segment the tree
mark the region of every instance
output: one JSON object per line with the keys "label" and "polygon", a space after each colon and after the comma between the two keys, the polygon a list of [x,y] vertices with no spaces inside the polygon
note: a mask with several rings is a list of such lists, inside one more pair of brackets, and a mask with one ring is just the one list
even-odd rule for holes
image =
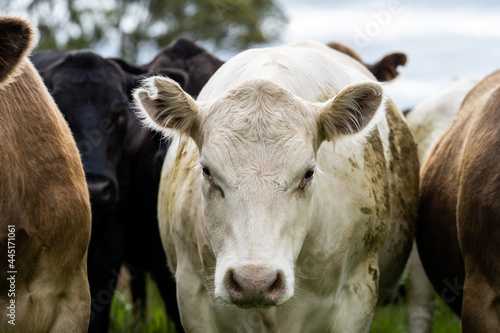
{"label": "tree", "polygon": [[201,42],[212,44],[215,48],[239,50],[244,49],[255,43],[263,43],[275,40],[288,20],[274,0],[108,0],[104,1],[94,0],[31,0],[27,9],[31,19],[38,24],[40,34],[39,49],[78,49],[85,48],[96,49],[104,46],[117,48],[117,55],[131,61],[135,61],[139,50],[144,47],[158,49],[168,44],[177,37],[182,36]]}

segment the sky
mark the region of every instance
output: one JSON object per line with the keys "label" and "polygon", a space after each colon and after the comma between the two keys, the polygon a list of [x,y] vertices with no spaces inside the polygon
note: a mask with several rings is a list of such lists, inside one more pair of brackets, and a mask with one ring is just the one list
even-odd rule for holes
{"label": "sky", "polygon": [[[337,41],[352,47],[361,57],[365,63],[374,63],[387,54],[395,51],[407,53],[408,59],[407,65],[400,68],[400,76],[393,81],[384,84],[385,89],[401,110],[413,107],[420,101],[453,78],[471,78],[480,79],[500,68],[500,0],[478,0],[474,1],[454,0],[382,0],[364,1],[342,0],[276,0],[290,21],[281,30],[281,38],[271,44],[255,46],[260,47],[276,45],[307,39],[323,42]],[[206,44],[207,49],[223,60],[228,60],[235,52],[215,49]],[[153,51],[139,54],[138,63],[146,63],[154,57]],[[116,56],[113,47],[96,51],[104,56]],[[7,0],[21,9],[27,0]]]}
{"label": "sky", "polygon": [[494,0],[466,1],[404,0],[364,1],[340,0],[311,0],[307,1],[289,0],[279,0],[280,5],[290,20],[276,45],[305,39],[310,39],[322,42],[337,41],[352,47],[366,63],[374,63],[387,54],[395,51],[407,53],[408,61],[405,67],[400,67],[400,76],[393,81],[384,84],[387,93],[402,110],[412,107],[453,78],[473,78],[480,79],[500,68],[500,1]]}

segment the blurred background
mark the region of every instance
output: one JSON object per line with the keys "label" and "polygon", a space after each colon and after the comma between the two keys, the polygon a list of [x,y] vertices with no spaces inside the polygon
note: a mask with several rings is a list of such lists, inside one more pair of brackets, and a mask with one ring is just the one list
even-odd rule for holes
{"label": "blurred background", "polygon": [[369,1],[327,0],[158,0],[0,0],[4,12],[29,18],[40,30],[39,49],[74,49],[89,48],[104,56],[121,57],[140,64],[150,61],[159,49],[177,37],[184,36],[193,39],[224,61],[245,48],[280,44],[303,39],[311,39],[323,42],[337,41],[353,47],[366,63],[373,63],[389,52],[402,51],[408,55],[408,62],[395,81],[386,84],[387,90],[401,110],[411,107],[452,78],[481,78],[497,69],[500,62],[500,2],[493,0],[466,1],[398,0]]}

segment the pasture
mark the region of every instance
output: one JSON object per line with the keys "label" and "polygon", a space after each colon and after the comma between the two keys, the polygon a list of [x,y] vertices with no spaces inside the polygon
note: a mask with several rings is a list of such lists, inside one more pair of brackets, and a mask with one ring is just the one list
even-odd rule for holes
{"label": "pasture", "polygon": [[[89,7],[87,0],[9,0],[0,20],[0,132],[0,260],[0,314],[12,317],[0,324],[0,332],[23,331],[119,332],[270,333],[348,332],[419,333],[500,331],[500,268],[494,254],[500,252],[500,154],[500,81],[498,41],[500,5],[481,0],[473,4],[459,0],[453,7],[388,0],[358,5],[311,0],[307,5],[283,0],[246,1],[242,0],[114,0]],[[401,298],[387,305],[377,305],[390,298],[404,276]],[[10,269],[31,266],[16,276],[2,266],[9,262]],[[45,111],[51,117],[46,124],[41,117]]]}
{"label": "pasture", "polygon": [[[120,281],[114,295],[111,310],[111,316],[110,333],[132,332],[137,333],[145,332],[152,333],[175,333],[172,322],[168,320],[163,302],[156,286],[149,276],[147,279],[147,313],[144,319],[135,319],[130,289],[130,278],[125,278]],[[406,300],[403,300],[398,303],[385,306],[378,306],[370,333],[402,333],[407,332],[406,311]],[[434,320],[432,328],[432,332],[437,333],[457,333],[461,332],[461,326],[459,318],[452,312],[440,298],[436,294]],[[407,282],[405,288],[409,287]]]}

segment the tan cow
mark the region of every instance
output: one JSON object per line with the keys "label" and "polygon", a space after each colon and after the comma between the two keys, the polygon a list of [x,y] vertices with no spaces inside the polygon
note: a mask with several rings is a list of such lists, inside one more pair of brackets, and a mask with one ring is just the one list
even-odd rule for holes
{"label": "tan cow", "polygon": [[45,87],[40,77],[26,56],[32,46],[33,32],[28,23],[18,18],[0,17],[0,261],[0,332],[87,332],[90,313],[90,297],[86,266],[86,257],[90,236],[91,219],[89,199],[82,166],[76,145],[66,123]]}
{"label": "tan cow", "polygon": [[[318,43],[305,42],[279,47],[245,51],[222,66],[209,81],[195,101],[172,80],[158,77],[145,80],[145,87],[134,92],[141,114],[151,126],[166,132],[174,138],[164,164],[159,196],[159,219],[162,241],[177,282],[179,307],[184,328],[190,332],[368,332],[372,321],[379,292],[379,274],[382,294],[399,280],[411,247],[418,186],[418,162],[415,144],[401,114],[384,94],[382,87],[364,66],[350,57]],[[384,267],[379,268],[379,253],[384,257]]]}
{"label": "tan cow", "polygon": [[[420,164],[424,164],[432,147],[453,121],[464,98],[478,81],[471,79],[455,79],[439,89],[414,107],[407,116],[407,122],[417,144]],[[433,303],[435,291],[429,281],[421,263],[415,243],[408,264],[408,272],[410,285],[407,308],[408,333],[423,333],[432,331]]]}
{"label": "tan cow", "polygon": [[498,332],[500,328],[500,265],[498,260],[500,232],[500,134],[500,70],[478,83],[465,98],[454,121],[433,147],[422,169],[417,238],[418,249],[425,271],[438,293],[453,310],[462,317],[462,327],[464,332]]}

